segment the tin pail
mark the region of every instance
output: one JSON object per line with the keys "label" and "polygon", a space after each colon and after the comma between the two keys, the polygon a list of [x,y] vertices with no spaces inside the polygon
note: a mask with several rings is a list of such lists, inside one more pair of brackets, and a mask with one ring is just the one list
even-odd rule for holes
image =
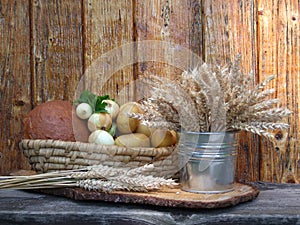
{"label": "tin pail", "polygon": [[237,147],[239,132],[207,132],[203,133],[199,132],[182,132],[179,144],[179,155],[180,177],[180,181],[181,189],[185,191],[191,192],[212,194],[213,193],[222,193],[232,191],[234,186],[235,170],[235,166]]}

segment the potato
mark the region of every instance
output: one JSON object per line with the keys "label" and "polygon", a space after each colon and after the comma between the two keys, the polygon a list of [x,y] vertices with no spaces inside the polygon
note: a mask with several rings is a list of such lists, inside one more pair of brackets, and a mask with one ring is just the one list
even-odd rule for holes
{"label": "potato", "polygon": [[175,131],[176,130],[171,130],[171,132],[176,139],[176,145],[179,141],[180,137],[180,133]]}
{"label": "potato", "polygon": [[[129,102],[125,103],[120,106],[120,111],[127,110],[128,108],[132,108],[133,106],[137,106],[138,108],[139,104],[139,103],[132,101],[134,102]],[[139,110],[141,111],[140,108]]]}
{"label": "potato", "polygon": [[168,130],[166,130],[158,129],[154,131],[151,137],[151,145],[154,147],[165,147],[170,146],[176,144],[177,140],[176,136],[176,132]]}
{"label": "potato", "polygon": [[142,133],[149,137],[150,137],[155,130],[157,128],[151,128],[145,125],[141,124],[140,120],[137,127],[137,128],[135,132],[138,133]]}
{"label": "potato", "polygon": [[130,134],[125,134],[120,136],[115,139],[115,144],[119,146],[132,147],[150,147],[150,139],[146,135],[139,133],[132,133]]}
{"label": "potato", "polygon": [[130,118],[128,117],[127,113],[141,113],[141,111],[138,105],[138,103],[134,102],[130,102],[125,104],[120,107],[120,111],[116,121],[117,126],[119,133],[124,134],[132,133],[135,132],[139,123],[139,121],[138,119]]}

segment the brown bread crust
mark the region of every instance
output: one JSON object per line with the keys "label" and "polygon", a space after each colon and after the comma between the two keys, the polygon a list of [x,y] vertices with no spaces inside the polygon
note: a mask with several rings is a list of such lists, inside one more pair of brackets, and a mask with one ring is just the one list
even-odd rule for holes
{"label": "brown bread crust", "polygon": [[53,100],[42,104],[36,107],[27,114],[23,120],[23,137],[27,139],[49,139],[67,141],[75,141],[86,142],[88,141],[89,131],[86,124],[86,121],[82,120],[75,115],[75,109],[69,101],[57,100]]}

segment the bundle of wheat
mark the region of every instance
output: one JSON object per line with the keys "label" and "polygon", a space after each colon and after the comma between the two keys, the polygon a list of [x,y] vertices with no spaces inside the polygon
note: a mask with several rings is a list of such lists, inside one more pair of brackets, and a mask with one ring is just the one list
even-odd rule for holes
{"label": "bundle of wheat", "polygon": [[237,57],[231,65],[221,66],[216,63],[209,65],[205,63],[189,71],[184,71],[178,79],[173,81],[166,81],[164,78],[156,76],[150,76],[145,82],[151,81],[151,88],[150,93],[151,97],[142,102],[141,108],[146,114],[131,113],[129,116],[140,120],[149,127],[163,127],[170,129],[203,132],[213,132],[237,130],[244,130],[267,137],[269,139],[274,139],[274,135],[273,131],[277,129],[288,129],[290,125],[282,120],[290,115],[291,111],[286,108],[280,106],[280,101],[276,98],[271,98],[275,90],[266,88],[267,84],[273,80],[275,76],[270,76],[264,81],[257,85],[252,84],[253,77],[253,73],[245,74],[240,70],[240,57]]}
{"label": "bundle of wheat", "polygon": [[119,190],[134,191],[145,192],[159,189],[163,186],[172,187],[179,185],[172,179],[166,179],[162,177],[156,177],[148,174],[154,169],[152,163],[141,167],[133,168],[124,168],[120,167],[118,168],[100,165],[96,165],[75,170],[64,170],[27,176],[16,176],[0,177],[0,189],[30,189],[53,188],[80,187],[89,190],[108,192]]}

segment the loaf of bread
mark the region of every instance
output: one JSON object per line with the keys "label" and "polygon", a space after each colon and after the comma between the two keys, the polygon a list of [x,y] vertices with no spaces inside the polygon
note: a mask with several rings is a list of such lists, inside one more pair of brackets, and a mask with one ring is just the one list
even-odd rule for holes
{"label": "loaf of bread", "polygon": [[23,120],[23,137],[27,139],[49,139],[67,141],[71,141],[88,142],[88,138],[90,133],[88,129],[85,121],[80,119],[76,116],[75,109],[69,101],[57,100],[53,100],[42,104],[36,107],[27,114]]}

